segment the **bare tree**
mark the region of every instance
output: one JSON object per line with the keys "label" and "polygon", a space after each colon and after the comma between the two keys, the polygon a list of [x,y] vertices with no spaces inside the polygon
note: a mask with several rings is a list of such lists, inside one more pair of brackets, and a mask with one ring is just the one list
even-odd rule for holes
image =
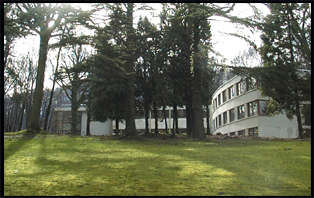
{"label": "bare tree", "polygon": [[71,125],[71,133],[76,136],[77,132],[77,122],[78,114],[77,114],[80,104],[84,102],[85,98],[85,93],[87,92],[88,84],[85,80],[86,80],[88,71],[87,72],[87,67],[83,63],[86,59],[88,57],[88,53],[86,49],[84,49],[82,44],[72,44],[70,53],[73,53],[67,56],[70,61],[68,63],[65,59],[60,69],[57,74],[57,83],[61,86],[64,91],[66,95],[71,101],[71,112],[72,116]]}

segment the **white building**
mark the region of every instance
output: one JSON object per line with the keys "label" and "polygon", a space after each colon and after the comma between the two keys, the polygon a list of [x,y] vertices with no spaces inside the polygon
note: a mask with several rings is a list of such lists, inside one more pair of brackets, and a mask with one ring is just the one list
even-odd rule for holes
{"label": "white building", "polygon": [[237,135],[254,136],[267,137],[274,136],[280,138],[298,138],[298,127],[296,117],[290,120],[284,114],[276,115],[272,117],[268,115],[265,110],[269,97],[262,97],[259,89],[258,88],[258,82],[253,78],[248,78],[242,81],[240,76],[235,76],[223,84],[214,92],[212,104],[213,134],[219,133],[229,135]]}
{"label": "white building", "polygon": [[[163,111],[162,107],[157,110],[158,118],[158,129],[161,130],[165,130],[166,128],[166,122],[167,124],[167,128],[169,133],[171,132],[170,130],[172,129],[174,124],[173,113],[173,107],[169,106],[165,106],[166,113],[166,119],[164,119]],[[187,125],[186,116],[186,111],[185,106],[181,107],[177,107],[178,121],[178,126],[179,130],[183,131],[185,130]],[[155,127],[155,119],[153,116],[153,111],[150,110],[149,114],[148,127],[150,131],[154,131]],[[145,118],[136,118],[135,121],[136,129],[139,130],[145,130]],[[122,124],[120,121],[119,125],[119,129],[125,129],[126,126],[124,121]],[[207,125],[206,124],[206,117],[204,117],[203,120],[204,127],[206,130]],[[115,129],[115,121],[113,121],[113,129]]]}
{"label": "white building", "polygon": [[[71,127],[71,107],[69,106],[60,106],[62,107],[58,107],[55,109],[56,115],[56,129],[57,133],[67,134],[70,133]],[[112,135],[113,130],[112,126],[112,122],[113,121],[109,120],[105,122],[93,121],[90,122],[90,131],[91,135]],[[77,123],[79,134],[82,135],[86,135],[87,123],[87,112],[86,107],[80,107],[78,110],[78,125]]]}

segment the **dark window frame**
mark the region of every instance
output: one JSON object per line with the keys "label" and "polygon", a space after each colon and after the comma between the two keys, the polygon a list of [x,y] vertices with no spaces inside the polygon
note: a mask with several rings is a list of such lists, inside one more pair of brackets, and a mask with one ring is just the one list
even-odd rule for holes
{"label": "dark window frame", "polygon": [[235,112],[234,108],[232,109],[230,109],[229,112],[229,122],[231,122],[235,121]]}
{"label": "dark window frame", "polygon": [[249,133],[249,136],[258,136],[258,127],[252,127],[254,128],[250,128],[248,129]]}
{"label": "dark window frame", "polygon": [[238,115],[238,120],[244,118],[245,118],[245,112],[244,105],[241,105],[237,107],[238,113],[237,111]]}
{"label": "dark window frame", "polygon": [[228,123],[227,116],[227,111],[226,111],[222,114],[223,116],[222,115],[223,119],[223,124],[227,124]]}
{"label": "dark window frame", "polygon": [[[247,103],[248,113],[248,117],[255,116],[253,115],[258,115],[258,101],[254,101]],[[254,112],[254,107],[256,108]],[[256,106],[253,105],[256,104]]]}
{"label": "dark window frame", "polygon": [[[268,113],[266,112],[267,104],[267,100],[259,100],[258,103],[258,115],[267,116],[268,116]],[[265,106],[264,107],[265,111],[262,112],[261,106],[261,102],[265,102]]]}

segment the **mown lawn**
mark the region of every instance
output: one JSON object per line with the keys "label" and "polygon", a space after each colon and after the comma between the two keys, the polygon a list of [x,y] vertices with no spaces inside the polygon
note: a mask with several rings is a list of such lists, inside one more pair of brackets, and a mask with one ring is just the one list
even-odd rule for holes
{"label": "mown lawn", "polygon": [[298,140],[288,141],[231,140],[218,140],[202,141],[170,139],[164,140],[148,139],[143,141],[127,140],[103,140],[99,137],[86,138],[61,136],[39,135],[32,139],[10,139],[4,141],[4,196],[109,196],[113,195],[130,196],[136,195],[141,196],[171,196],[175,195],[184,196],[188,195],[213,196],[219,195],[226,196],[311,196],[311,142]]}

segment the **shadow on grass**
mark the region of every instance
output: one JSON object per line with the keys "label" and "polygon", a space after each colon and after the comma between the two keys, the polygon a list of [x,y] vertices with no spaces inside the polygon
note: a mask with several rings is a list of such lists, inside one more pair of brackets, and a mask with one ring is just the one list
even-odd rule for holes
{"label": "shadow on grass", "polygon": [[[17,152],[26,144],[36,136],[36,134],[27,134],[17,140],[18,141],[13,140],[14,142],[10,144],[6,149],[5,147],[4,160],[10,159],[8,158],[13,155]],[[7,140],[4,141],[13,141],[9,139]]]}
{"label": "shadow on grass", "polygon": [[[18,182],[24,179],[24,183],[18,183],[7,186],[6,192],[13,196],[15,192],[19,195],[67,195],[71,196],[86,195],[100,196],[123,195],[127,196],[140,195],[200,195],[199,192],[206,193],[201,195],[236,195],[240,196],[265,195],[287,195],[287,191],[293,191],[296,186],[277,177],[276,171],[271,172],[267,171],[275,164],[270,163],[270,167],[260,167],[257,162],[263,158],[267,161],[267,156],[259,156],[253,148],[241,156],[240,153],[230,153],[229,159],[222,157],[220,152],[229,152],[228,146],[210,142],[199,147],[194,144],[190,147],[178,142],[172,141],[171,145],[163,145],[157,142],[153,143],[130,141],[122,141],[121,146],[116,149],[100,151],[87,147],[79,147],[80,145],[63,144],[53,151],[51,144],[47,144],[47,139],[40,139],[39,157],[33,162],[40,167],[36,172],[28,174],[20,173]],[[67,154],[69,158],[51,157],[54,153]],[[183,174],[185,166],[191,166],[191,173]],[[216,151],[207,153],[199,152],[207,147]],[[142,156],[136,155],[132,156],[132,152],[137,152],[141,154],[148,154]],[[205,169],[198,169],[200,164],[205,164]],[[232,148],[241,148],[240,144]],[[222,174],[210,174],[218,171]],[[12,179],[17,176],[9,175]],[[124,151],[129,147],[130,151]],[[81,143],[74,141],[70,143]]]}
{"label": "shadow on grass", "polygon": [[[22,172],[18,174],[19,180],[24,180],[26,184],[21,185],[18,190],[25,195],[56,195],[56,192],[47,190],[45,193],[38,194],[37,189],[44,189],[45,183],[53,183],[54,191],[58,191],[60,196],[62,191],[67,195],[152,195],[155,193],[162,195],[177,195],[181,193],[177,190],[182,188],[182,194],[190,194],[188,183],[197,184],[198,177],[195,175],[179,175],[183,167],[172,162],[168,162],[164,157],[157,158],[153,155],[150,156],[132,155],[133,149],[125,152],[125,147],[119,147],[117,151],[111,152],[103,151],[103,155],[93,156],[96,150],[85,148],[80,150],[69,148],[67,153],[70,158],[51,158],[50,156],[53,152],[50,145],[47,144],[47,139],[39,139],[40,146],[38,158],[33,163],[40,167],[37,171],[28,174]],[[60,148],[55,151],[60,153],[65,148]],[[7,175],[14,180],[15,175]],[[76,157],[81,151],[82,154],[80,158]],[[205,185],[200,185],[199,188],[205,188]],[[35,185],[27,185],[32,182]],[[85,153],[89,151],[91,155]],[[64,145],[65,147],[71,145]]]}
{"label": "shadow on grass", "polygon": [[[282,196],[283,194],[292,196],[301,195],[311,195],[311,187],[307,187],[312,183],[304,183],[303,177],[298,174],[299,178],[294,177],[296,171],[300,170],[297,163],[294,171],[290,169],[282,161],[288,162],[290,159],[290,154],[282,149],[267,148],[282,141],[264,141],[248,140],[236,141],[232,140],[222,141],[195,141],[191,140],[186,146],[190,144],[191,148],[181,147],[179,143],[177,147],[174,143],[173,149],[166,150],[164,154],[160,154],[160,150],[153,147],[144,149],[143,147],[139,147],[132,143],[128,144],[135,149],[139,149],[142,151],[163,155],[172,155],[194,161],[198,161],[226,171],[234,174],[232,186],[237,188],[231,188],[224,184],[224,191],[230,193],[227,195],[234,195],[231,189],[238,189],[236,195],[250,196],[253,195],[275,195]],[[214,151],[207,154],[201,151],[206,148]],[[299,174],[308,175],[305,171]],[[160,145],[156,141],[152,145]]]}
{"label": "shadow on grass", "polygon": [[[137,195],[141,193],[140,191],[150,186],[152,191],[157,190],[159,186],[162,189],[164,178],[169,174],[175,174],[181,170],[181,167],[159,161],[159,167],[156,169],[151,166],[150,162],[156,162],[153,156],[149,157],[145,156],[135,156],[128,158],[120,157],[125,152],[102,152],[103,155],[98,155],[98,157],[86,157],[87,155],[83,155],[79,158],[71,159],[71,156],[77,156],[78,149],[69,149],[67,153],[70,158],[55,158],[53,159],[48,156],[54,152],[48,149],[46,139],[40,139],[40,152],[38,158],[33,162],[40,167],[36,172],[28,174],[22,172],[18,174],[19,179],[18,183],[8,187],[6,191],[11,195],[15,194],[12,188],[18,186],[16,193],[27,195],[99,195]],[[53,185],[53,190],[48,188],[44,191],[46,184]],[[84,153],[89,149],[85,148],[80,151]],[[15,175],[7,175],[14,180]],[[92,154],[95,154],[93,149],[88,151]],[[38,192],[38,189],[41,189],[45,192]],[[168,181],[169,184],[174,181]],[[61,152],[58,148],[57,152]],[[192,178],[185,178],[187,180]]]}

